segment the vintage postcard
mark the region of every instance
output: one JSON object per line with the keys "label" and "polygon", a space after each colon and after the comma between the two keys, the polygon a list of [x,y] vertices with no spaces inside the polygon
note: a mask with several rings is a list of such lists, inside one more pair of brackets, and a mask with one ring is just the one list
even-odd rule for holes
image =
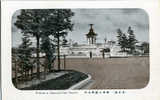
{"label": "vintage postcard", "polygon": [[36,90],[79,89],[135,89],[144,88],[147,84],[149,80],[149,21],[147,13],[141,9],[23,9],[15,12],[12,18],[12,81],[15,87],[21,90]]}
{"label": "vintage postcard", "polygon": [[50,2],[52,1],[44,2],[23,2],[17,1],[13,2],[9,1],[1,3],[3,7],[2,12],[2,66],[2,99],[9,100],[36,100],[34,99],[43,100],[48,100],[57,99],[61,100],[68,99],[74,100],[75,99],[80,100],[86,98],[85,100],[91,99],[95,100],[100,99],[104,100],[109,99],[113,100],[117,99],[144,100],[157,100],[160,91],[159,87],[160,79],[158,78],[160,71],[158,58],[159,58],[159,48],[160,43],[159,38],[159,23],[158,23],[160,15],[157,11],[160,9],[158,4],[154,2],[126,2],[122,4],[118,0],[118,4],[110,1],[100,2],[72,2],[74,1],[66,2]]}

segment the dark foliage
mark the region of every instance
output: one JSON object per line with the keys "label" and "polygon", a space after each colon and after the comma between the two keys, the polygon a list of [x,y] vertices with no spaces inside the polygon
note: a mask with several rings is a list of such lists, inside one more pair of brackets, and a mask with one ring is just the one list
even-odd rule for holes
{"label": "dark foliage", "polygon": [[63,75],[62,76],[55,79],[53,79],[40,83],[40,84],[25,88],[21,89],[22,90],[62,90],[67,89],[73,85],[87,78],[88,76],[86,74],[79,72],[75,71],[71,71],[67,74]]}
{"label": "dark foliage", "polygon": [[[58,67],[60,70],[60,54],[59,49],[61,36],[63,38],[67,35],[68,31],[71,31],[73,26],[73,25],[71,22],[71,17],[75,14],[69,9],[24,9],[26,10],[21,10],[20,15],[17,16],[17,21],[15,22],[15,26],[19,29],[20,29],[23,34],[28,34],[35,38],[36,38],[36,57],[37,74],[37,78],[40,78],[40,59],[39,55],[40,51],[40,39],[45,40],[43,39],[52,35],[54,39],[53,40],[54,42],[58,42],[55,44],[57,44],[58,58]],[[46,54],[47,55],[50,53]]]}
{"label": "dark foliage", "polygon": [[136,38],[134,34],[134,31],[132,30],[130,26],[128,28],[127,35],[120,30],[122,29],[118,29],[117,31],[118,35],[117,37],[118,39],[118,43],[121,48],[121,51],[119,52],[126,52],[130,54],[133,54],[137,51],[135,49],[136,45],[135,45],[138,41],[137,42]]}

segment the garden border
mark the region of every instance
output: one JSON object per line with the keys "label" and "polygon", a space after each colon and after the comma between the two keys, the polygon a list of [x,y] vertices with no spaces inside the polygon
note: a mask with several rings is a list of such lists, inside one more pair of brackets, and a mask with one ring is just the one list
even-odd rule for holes
{"label": "garden border", "polygon": [[89,74],[87,74],[88,76],[89,77],[85,79],[72,86],[69,88],[67,89],[70,90],[81,89],[81,87],[82,87],[88,83],[89,83],[89,82],[92,78],[93,77]]}

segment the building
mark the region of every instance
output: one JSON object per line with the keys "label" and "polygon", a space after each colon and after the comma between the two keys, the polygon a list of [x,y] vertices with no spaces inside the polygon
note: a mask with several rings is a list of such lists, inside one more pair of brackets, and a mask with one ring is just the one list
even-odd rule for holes
{"label": "building", "polygon": [[[65,55],[64,54],[68,56],[69,57],[73,58],[75,57],[80,58],[80,57],[84,58],[88,58],[92,56],[93,57],[101,57],[105,55],[105,57],[116,56],[125,56],[128,54],[120,52],[119,51],[121,50],[119,46],[117,45],[116,41],[107,41],[106,37],[105,39],[104,37],[104,43],[98,43],[96,42],[96,38],[98,34],[94,32],[93,25],[94,24],[90,24],[90,28],[88,33],[86,35],[87,40],[88,44],[82,44],[72,45],[72,43],[68,43],[71,44],[66,46],[61,46],[60,50],[61,54],[61,55]],[[110,52],[104,52],[102,51],[106,49],[110,50],[108,51]]]}
{"label": "building", "polygon": [[87,40],[88,40],[88,44],[96,44],[96,38],[97,34],[94,32],[93,28],[93,24],[90,24],[90,29],[88,34],[86,34]]}

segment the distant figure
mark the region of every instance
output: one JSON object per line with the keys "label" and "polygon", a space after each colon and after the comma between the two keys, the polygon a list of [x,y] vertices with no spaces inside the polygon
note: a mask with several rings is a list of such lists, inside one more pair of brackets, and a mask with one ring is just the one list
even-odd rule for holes
{"label": "distant figure", "polygon": [[90,58],[92,58],[92,52],[90,52]]}
{"label": "distant figure", "polygon": [[105,53],[103,49],[102,54],[104,60],[105,57]]}

